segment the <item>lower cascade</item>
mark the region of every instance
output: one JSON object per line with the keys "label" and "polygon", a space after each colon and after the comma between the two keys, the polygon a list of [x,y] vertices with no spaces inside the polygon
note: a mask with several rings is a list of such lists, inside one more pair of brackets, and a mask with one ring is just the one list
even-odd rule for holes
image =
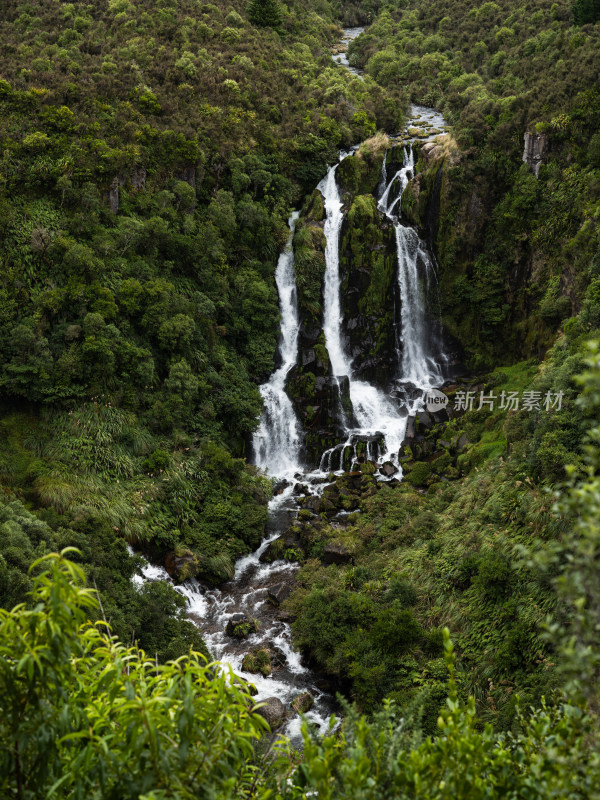
{"label": "lower cascade", "polygon": [[[397,480],[402,475],[399,452],[405,437],[409,417],[423,407],[424,392],[444,383],[444,355],[439,345],[437,349],[427,320],[427,296],[435,290],[434,262],[414,228],[402,223],[400,212],[403,193],[414,173],[414,156],[411,144],[404,148],[401,166],[391,171],[385,155],[377,192],[377,207],[382,224],[393,225],[396,249],[396,296],[394,303],[395,373],[390,385],[383,387],[357,377],[345,342],[340,261],[340,241],[346,214],[336,174],[341,161],[353,154],[341,154],[339,162],[330,168],[318,187],[324,202],[325,263],[322,330],[329,359],[330,374],[339,391],[338,443],[322,452],[319,465],[308,466],[303,451],[303,430],[285,385],[298,360],[300,321],[294,266],[293,237],[299,212],[294,212],[289,221],[290,234],[287,245],[279,258],[275,275],[281,315],[278,367],[260,389],[265,407],[252,442],[254,464],[277,482],[275,496],[269,504],[269,535],[255,552],[237,561],[233,578],[218,589],[204,589],[193,579],[175,587],[187,600],[189,618],[199,626],[212,656],[256,688],[256,702],[266,702],[264,713],[273,728],[286,733],[296,745],[301,743],[299,710],[320,732],[325,732],[336,707],[329,685],[312,672],[293,649],[290,624],[280,605],[292,591],[298,564],[276,557],[282,554],[273,546],[298,515],[297,493],[321,495],[331,473],[347,472],[366,460],[375,464],[378,480]],[[147,563],[137,580],[170,580],[165,569]],[[347,392],[349,403],[341,401],[343,390]]]}

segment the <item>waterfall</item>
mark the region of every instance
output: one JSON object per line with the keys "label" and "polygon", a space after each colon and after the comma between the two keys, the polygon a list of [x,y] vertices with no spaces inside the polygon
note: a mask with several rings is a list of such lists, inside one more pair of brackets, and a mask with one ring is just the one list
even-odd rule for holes
{"label": "waterfall", "polygon": [[398,464],[398,451],[406,430],[406,415],[401,413],[382,391],[369,383],[354,379],[351,361],[345,351],[343,343],[340,293],[341,283],[339,257],[340,232],[344,216],[341,199],[335,176],[338,165],[333,165],[318,187],[323,196],[326,215],[324,230],[326,241],[325,257],[326,265],[324,284],[324,305],[323,326],[332,372],[336,379],[346,375],[349,380],[349,391],[356,427],[347,428],[348,439],[343,447],[338,446],[325,454],[321,464],[330,468],[333,453],[339,450],[342,464],[345,446],[353,447],[357,438],[382,434],[384,439],[384,449],[383,460],[391,460]]}
{"label": "waterfall", "polygon": [[[440,367],[435,358],[429,353],[425,314],[426,296],[430,281],[435,275],[433,265],[416,231],[411,227],[403,225],[396,210],[400,208],[402,195],[414,171],[414,155],[411,147],[404,150],[403,163],[383,192],[377,207],[394,223],[397,250],[398,278],[401,306],[400,333],[397,348],[399,367],[399,381],[411,383],[422,389],[439,386],[443,381]],[[397,183],[398,191],[396,197],[390,201],[393,186]]]}
{"label": "waterfall", "polygon": [[253,446],[256,465],[276,476],[291,477],[301,469],[299,462],[302,442],[302,431],[291,402],[285,390],[285,381],[297,358],[299,325],[292,242],[295,224],[300,212],[294,212],[289,220],[290,235],[286,247],[279,257],[275,275],[278,292],[281,317],[281,332],[279,346],[281,365],[271,376],[268,382],[258,387],[264,400],[264,408],[258,428],[253,438]]}

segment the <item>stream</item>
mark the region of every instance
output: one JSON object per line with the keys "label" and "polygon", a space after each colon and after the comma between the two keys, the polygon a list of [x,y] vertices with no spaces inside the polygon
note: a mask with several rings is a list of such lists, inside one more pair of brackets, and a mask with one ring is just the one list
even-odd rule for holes
{"label": "stream", "polygon": [[[442,115],[432,109],[412,105],[406,128],[395,137],[403,152],[402,164],[389,173],[384,159],[377,201],[381,216],[394,226],[397,251],[397,277],[401,308],[395,319],[397,364],[396,391],[386,392],[374,385],[354,377],[351,359],[345,349],[340,302],[340,233],[345,214],[335,174],[340,162],[353,154],[343,152],[319,185],[326,214],[324,233],[326,237],[323,328],[334,379],[348,379],[353,418],[344,422],[346,440],[323,453],[318,468],[307,468],[302,459],[303,430],[286,391],[286,379],[297,361],[300,323],[297,300],[292,242],[298,211],[290,216],[288,244],[279,257],[275,275],[281,315],[278,367],[261,389],[265,408],[253,440],[253,462],[278,482],[277,493],[269,504],[268,536],[254,553],[236,561],[234,578],[217,589],[206,589],[192,579],[174,588],[187,598],[188,616],[200,629],[213,658],[231,666],[235,673],[257,688],[256,701],[278,698],[290,712],[282,730],[296,747],[301,745],[301,717],[290,710],[293,699],[308,692],[315,700],[305,716],[323,734],[337,708],[330,685],[304,663],[292,645],[291,628],[286,614],[278,605],[293,584],[298,563],[281,560],[263,564],[266,550],[288,527],[298,512],[294,491],[301,482],[314,494],[321,494],[332,472],[341,473],[349,450],[353,461],[358,459],[357,443],[366,442],[366,458],[378,465],[378,481],[402,476],[397,454],[410,416],[419,408],[425,390],[443,385],[443,352],[434,352],[427,335],[423,291],[435,278],[435,269],[426,246],[412,227],[404,224],[399,216],[402,192],[415,172],[411,141],[432,139],[446,128]],[[242,670],[243,655],[266,646],[271,652],[272,673],[267,676]],[[240,613],[259,622],[258,631],[243,640],[225,633],[227,623]],[[364,29],[347,29],[332,59],[357,75],[361,72],[349,66],[344,48]],[[165,569],[146,562],[135,582],[171,580]]]}

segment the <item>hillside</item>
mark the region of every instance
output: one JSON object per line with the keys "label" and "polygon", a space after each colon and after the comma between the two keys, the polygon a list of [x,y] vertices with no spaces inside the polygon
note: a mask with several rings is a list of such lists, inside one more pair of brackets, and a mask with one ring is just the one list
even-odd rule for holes
{"label": "hillside", "polygon": [[[325,0],[98,0],[6,0],[0,20],[0,600],[0,796],[19,800],[74,799],[352,800],[600,797],[598,737],[600,298],[600,17],[596,0],[352,2]],[[352,72],[331,60],[345,26],[358,26],[347,52]],[[256,432],[289,468],[277,473],[257,453]],[[434,386],[447,394],[448,409],[437,414],[422,403]],[[431,130],[410,103],[439,111],[440,130]]]}

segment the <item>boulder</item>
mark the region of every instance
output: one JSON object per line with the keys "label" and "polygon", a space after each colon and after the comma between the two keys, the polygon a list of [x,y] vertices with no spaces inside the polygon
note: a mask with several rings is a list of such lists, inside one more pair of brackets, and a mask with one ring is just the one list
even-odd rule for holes
{"label": "boulder", "polygon": [[329,564],[336,564],[341,565],[350,563],[352,556],[347,550],[344,545],[331,543],[325,545],[323,556],[324,563]]}
{"label": "boulder", "polygon": [[306,691],[295,697],[291,704],[292,710],[297,713],[306,713],[313,706],[314,702],[314,697],[310,692]]}
{"label": "boulder", "polygon": [[394,464],[390,462],[385,462],[380,468],[380,473],[386,476],[386,477],[390,477],[394,475],[398,471]]}
{"label": "boulder", "polygon": [[272,670],[271,658],[271,654],[268,648],[263,647],[248,653],[243,657],[242,664],[242,670],[254,674],[259,673],[266,677],[271,674]]}
{"label": "boulder", "polygon": [[436,160],[443,155],[443,149],[440,145],[433,142],[426,142],[421,148],[421,153],[425,161],[431,161]]}
{"label": "boulder", "polygon": [[246,614],[241,612],[233,614],[226,624],[225,633],[228,635],[240,639],[245,639],[250,635],[257,632],[258,628],[257,622]]}
{"label": "boulder", "polygon": [[180,583],[196,574],[197,570],[197,561],[192,552],[188,550],[184,550],[178,553],[174,552],[169,552],[165,557],[165,567],[168,573],[176,582]]}
{"label": "boulder", "polygon": [[269,697],[260,702],[260,707],[255,707],[255,712],[261,715],[267,722],[272,730],[275,730],[283,724],[287,716],[287,713],[284,705],[280,699],[276,697]]}
{"label": "boulder", "polygon": [[292,586],[289,583],[281,582],[269,587],[267,594],[269,601],[270,601],[277,606],[281,605],[289,596],[292,590]]}
{"label": "boulder", "polygon": [[281,479],[274,484],[273,489],[273,495],[277,495],[281,494],[284,490],[286,488],[290,485],[289,481],[285,479]]}

